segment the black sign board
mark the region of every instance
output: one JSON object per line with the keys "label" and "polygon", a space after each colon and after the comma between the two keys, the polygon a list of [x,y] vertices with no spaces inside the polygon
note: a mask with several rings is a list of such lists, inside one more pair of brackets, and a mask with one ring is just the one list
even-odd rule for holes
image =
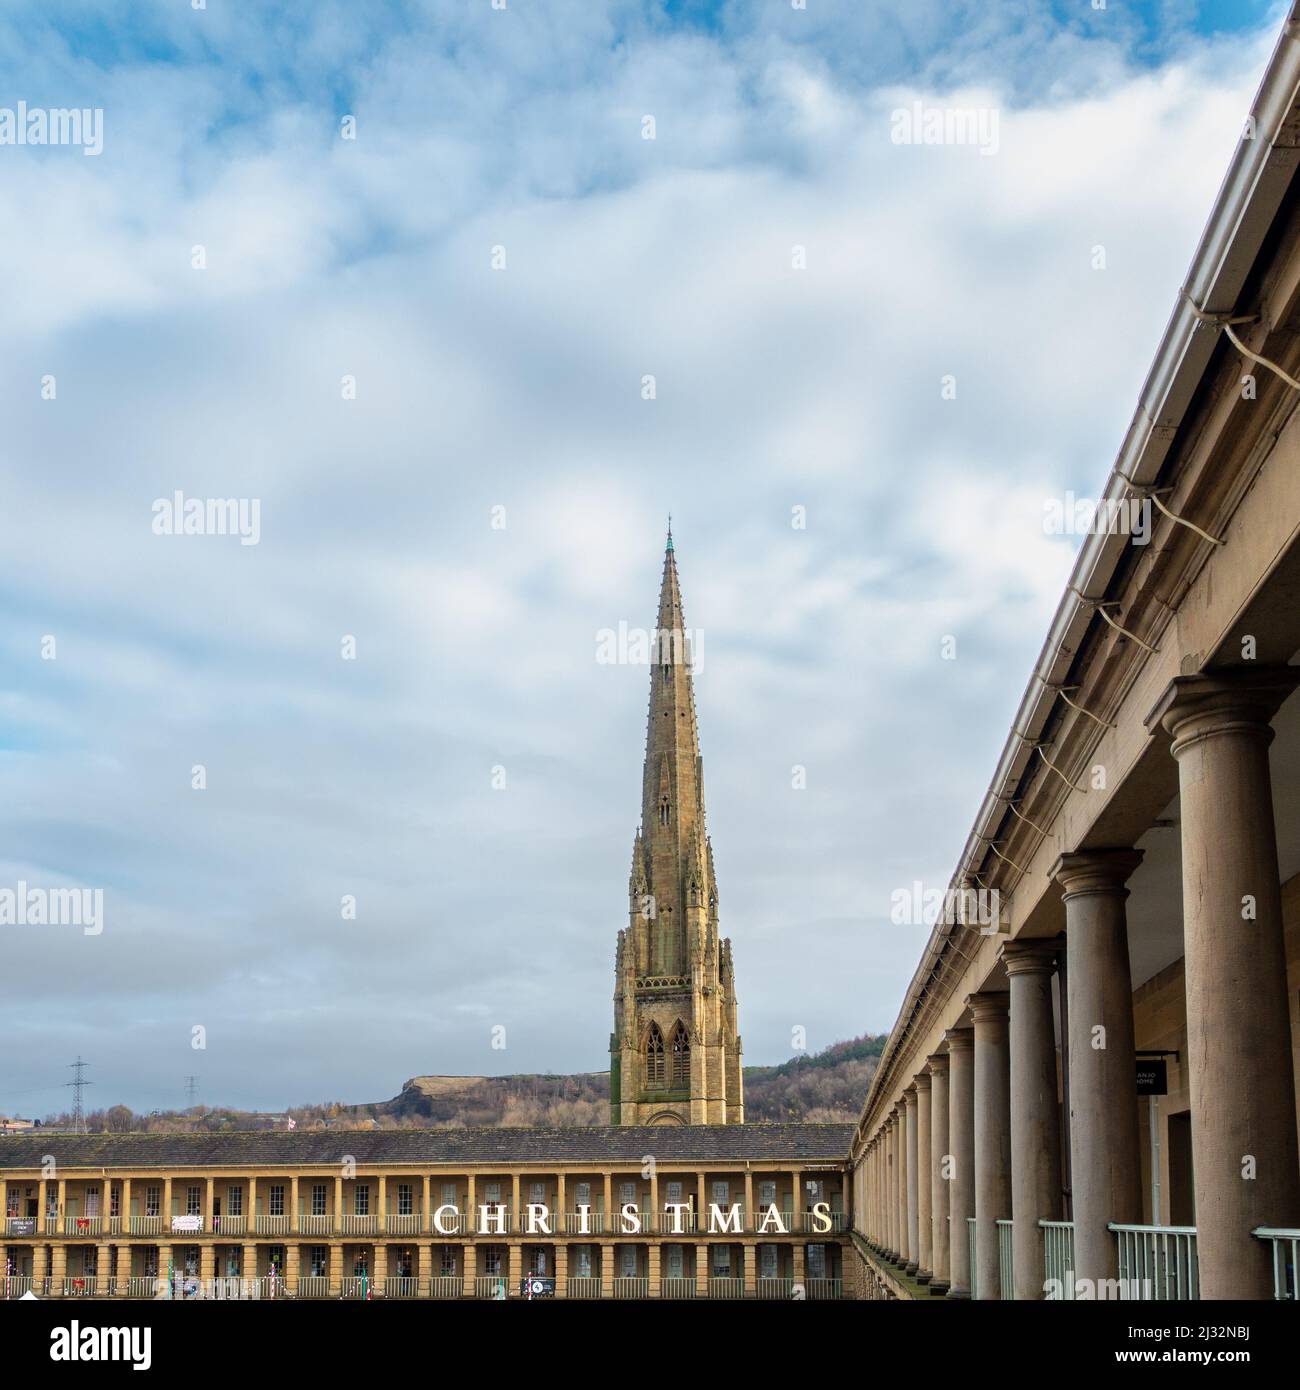
{"label": "black sign board", "polygon": [[1138,1095],[1161,1096],[1168,1094],[1167,1064],[1164,1058],[1145,1058],[1139,1057],[1136,1061],[1136,1090]]}

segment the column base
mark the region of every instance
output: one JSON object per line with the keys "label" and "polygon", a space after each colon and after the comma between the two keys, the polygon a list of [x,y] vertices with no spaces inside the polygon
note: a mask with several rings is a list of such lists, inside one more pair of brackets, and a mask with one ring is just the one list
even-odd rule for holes
{"label": "column base", "polygon": [[943,1296],[947,1294],[950,1286],[947,1280],[932,1280],[929,1285],[929,1292],[931,1296]]}
{"label": "column base", "polygon": [[903,1267],[903,1272],[910,1277],[915,1276],[919,1270],[919,1262],[909,1260]]}
{"label": "column base", "polygon": [[932,1281],[933,1275],[931,1271],[920,1269],[919,1268],[915,1276],[915,1280],[918,1284],[927,1285]]}
{"label": "column base", "polygon": [[949,1299],[954,1300],[970,1300],[971,1296],[969,1290],[953,1290],[950,1287],[945,1296]]}

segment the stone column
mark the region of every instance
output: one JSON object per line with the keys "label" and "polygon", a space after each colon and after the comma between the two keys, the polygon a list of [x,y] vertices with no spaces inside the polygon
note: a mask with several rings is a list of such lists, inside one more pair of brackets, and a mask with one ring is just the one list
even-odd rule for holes
{"label": "stone column", "polygon": [[1124,903],[1128,893],[1124,883],[1141,861],[1141,851],[1118,849],[1065,854],[1055,864],[1052,875],[1062,885],[1066,914],[1067,991],[1071,1166],[1075,1278],[1092,1281],[1094,1296],[1101,1294],[1100,1281],[1114,1281],[1118,1273],[1116,1240],[1107,1223],[1139,1223],[1142,1213],[1131,980]]}
{"label": "stone column", "polygon": [[[331,1297],[338,1298],[341,1294],[343,1271],[343,1250],[341,1244],[334,1243],[329,1246],[328,1257],[328,1291]],[[469,1297],[473,1291],[472,1281],[464,1292]],[[245,1247],[245,1258],[253,1247]],[[246,1268],[244,1278],[249,1276]]]}
{"label": "stone column", "polygon": [[613,1244],[603,1244],[601,1248],[601,1296],[606,1299],[613,1298],[613,1283],[615,1268],[615,1248]]}
{"label": "stone column", "polygon": [[1272,1298],[1273,1290],[1269,1244],[1249,1234],[1257,1226],[1296,1228],[1300,1221],[1295,1098],[1278,860],[1268,749],[1273,736],[1270,720],[1300,679],[1300,669],[1285,668],[1175,679],[1147,721],[1160,721],[1173,736],[1172,751],[1179,768],[1188,1062],[1201,1298]]}
{"label": "stone column", "polygon": [[908,1131],[906,1102],[901,1098],[896,1107],[896,1187],[895,1194],[898,1243],[898,1263],[903,1269],[911,1259],[907,1213],[907,1136]]}
{"label": "stone column", "polygon": [[950,1184],[945,1176],[945,1162],[950,1153],[949,1128],[949,1114],[948,1057],[946,1053],[935,1053],[927,1059],[931,1081],[930,1170],[932,1245],[932,1277],[930,1283],[931,1293],[947,1293],[950,1282],[948,1209]]}
{"label": "stone column", "polygon": [[1001,1295],[998,1221],[1011,1218],[1010,1096],[1008,1024],[1008,994],[993,992],[971,995],[968,1000],[974,1022],[974,1109],[976,1252],[975,1291],[980,1300],[997,1300]]}
{"label": "stone column", "polygon": [[918,1170],[919,1155],[918,1132],[918,1096],[914,1085],[906,1088],[904,1092],[904,1111],[906,1123],[905,1178],[905,1203],[907,1222],[908,1257],[904,1272],[913,1276],[919,1271],[919,1193]]}
{"label": "stone column", "polygon": [[1010,982],[1011,1192],[1014,1291],[1016,1299],[1042,1299],[1045,1281],[1044,1240],[1040,1220],[1061,1220],[1062,1186],[1057,1070],[1052,991],[1057,948],[1054,942],[1029,941],[1007,943],[1000,951]]}
{"label": "stone column", "polygon": [[929,1071],[923,1070],[916,1075],[914,1082],[917,1098],[917,1188],[918,1262],[917,1281],[923,1284],[931,1283],[933,1276],[932,1207],[932,1178],[933,1162],[931,1148],[931,1077]]}
{"label": "stone column", "polygon": [[743,1274],[743,1291],[746,1298],[757,1297],[756,1247],[752,1242],[746,1242],[742,1248]]}
{"label": "stone column", "polygon": [[[96,1264],[96,1293],[98,1297],[108,1297],[110,1283],[113,1277],[112,1258],[112,1247],[107,1243],[97,1245]],[[3,1271],[3,1260],[0,1258],[0,1271]]]}
{"label": "stone column", "polygon": [[888,1243],[888,1254],[891,1262],[896,1263],[901,1259],[902,1241],[899,1229],[898,1218],[899,1120],[896,1110],[890,1116],[888,1131],[888,1170],[886,1200],[889,1236]]}
{"label": "stone column", "polygon": [[949,1145],[952,1161],[952,1172],[948,1187],[949,1223],[950,1298],[969,1298],[971,1292],[967,1219],[974,1215],[974,1079],[973,1058],[974,1038],[973,1029],[959,1028],[946,1031],[944,1036],[949,1056]]}
{"label": "stone column", "polygon": [[568,1246],[561,1242],[555,1246],[555,1281],[557,1298],[566,1298],[568,1294]]}

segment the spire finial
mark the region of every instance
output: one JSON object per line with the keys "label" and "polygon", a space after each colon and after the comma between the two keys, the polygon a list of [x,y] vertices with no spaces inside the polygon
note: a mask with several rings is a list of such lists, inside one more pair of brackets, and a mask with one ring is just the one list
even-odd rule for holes
{"label": "spire finial", "polygon": [[671,552],[674,549],[673,544],[671,526],[671,512],[668,515],[668,524],[666,550]]}

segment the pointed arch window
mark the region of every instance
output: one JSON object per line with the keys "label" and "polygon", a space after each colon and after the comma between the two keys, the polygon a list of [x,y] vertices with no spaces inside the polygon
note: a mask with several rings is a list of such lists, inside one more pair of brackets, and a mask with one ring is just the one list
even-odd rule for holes
{"label": "pointed arch window", "polygon": [[665,827],[669,825],[670,803],[667,794],[661,795],[659,806],[659,821],[660,825]]}
{"label": "pointed arch window", "polygon": [[662,1087],[665,1081],[665,1055],[664,1040],[657,1024],[652,1022],[646,1043],[646,1085]]}
{"label": "pointed arch window", "polygon": [[672,1080],[674,1086],[690,1085],[690,1043],[689,1036],[683,1022],[678,1021],[671,1040],[671,1058]]}

